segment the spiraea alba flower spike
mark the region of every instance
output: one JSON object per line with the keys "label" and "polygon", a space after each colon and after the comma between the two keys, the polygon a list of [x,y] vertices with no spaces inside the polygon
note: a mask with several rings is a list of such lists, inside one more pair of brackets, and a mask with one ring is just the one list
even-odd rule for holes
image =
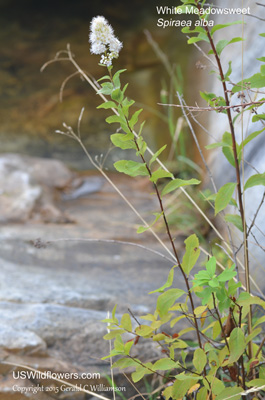
{"label": "spiraea alba flower spike", "polygon": [[90,50],[92,54],[97,54],[101,55],[100,64],[110,67],[112,63],[113,58],[118,58],[120,51],[122,47],[122,43],[114,36],[113,29],[106,19],[102,16],[98,16],[93,18],[91,22],[90,29],[89,40],[91,44],[91,48]]}

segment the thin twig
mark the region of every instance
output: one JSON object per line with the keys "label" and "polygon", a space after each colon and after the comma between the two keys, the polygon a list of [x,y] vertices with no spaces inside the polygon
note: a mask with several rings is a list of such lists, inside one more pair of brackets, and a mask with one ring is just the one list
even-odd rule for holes
{"label": "thin twig", "polygon": [[261,105],[265,103],[265,99],[264,101],[253,101],[248,103],[244,103],[240,104],[223,106],[213,107],[204,107],[194,106],[182,105],[174,104],[158,103],[158,105],[162,105],[165,106],[182,108],[184,107],[188,109],[189,111],[204,112],[214,111],[221,112],[233,109],[245,108],[245,107],[257,104]]}
{"label": "thin twig", "polygon": [[205,159],[201,148],[194,130],[188,117],[185,111],[185,106],[183,103],[182,96],[181,96],[178,91],[177,94],[180,104],[181,109],[184,116],[188,125],[194,140],[197,148],[199,152],[204,165],[207,171],[208,175],[210,179],[215,193],[217,193],[217,189],[214,181],[213,176],[209,167]]}
{"label": "thin twig", "polygon": [[172,259],[161,253],[138,243],[123,241],[111,239],[104,239],[84,238],[62,238],[58,239],[52,240],[47,241],[47,244],[54,243],[62,241],[77,241],[94,242],[109,243],[125,245],[134,246],[150,252],[168,261],[172,264],[173,263],[174,264],[176,260]]}
{"label": "thin twig", "polygon": [[216,294],[212,293],[213,302],[216,314],[217,314],[218,319],[221,330],[226,344],[227,348],[230,354],[230,349],[229,345],[224,328],[222,323],[220,314],[219,313],[218,308],[216,304],[215,295]]}

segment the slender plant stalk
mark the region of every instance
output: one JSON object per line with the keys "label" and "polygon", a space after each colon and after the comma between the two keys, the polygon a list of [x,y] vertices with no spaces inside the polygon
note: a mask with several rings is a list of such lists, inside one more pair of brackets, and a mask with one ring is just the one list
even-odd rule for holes
{"label": "slender plant stalk", "polygon": [[[248,246],[248,242],[246,234],[247,230],[244,208],[243,201],[243,195],[241,187],[240,167],[237,153],[235,133],[234,126],[231,113],[230,102],[228,97],[228,93],[225,79],[221,62],[211,35],[207,25],[204,28],[208,38],[217,63],[220,76],[224,93],[224,97],[227,109],[226,110],[230,129],[232,141],[233,156],[234,156],[236,174],[237,182],[237,188],[239,207],[244,233],[244,247],[245,275],[246,289],[249,294],[250,292],[250,276],[249,265]],[[252,311],[250,305],[249,309],[248,320],[248,334],[250,335],[252,331]],[[249,355],[252,359],[252,343],[250,340],[249,345]],[[198,0],[196,0],[196,4],[200,12],[201,8]]]}
{"label": "slender plant stalk", "polygon": [[[200,348],[202,348],[202,343],[201,341],[199,329],[196,317],[195,312],[194,313],[195,308],[191,291],[190,292],[190,287],[189,283],[188,278],[182,267],[172,236],[170,230],[166,216],[163,204],[162,199],[157,186],[155,182],[153,182],[153,183],[155,190],[159,203],[160,209],[162,213],[167,233],[169,239],[173,250],[173,252],[178,263],[179,267],[184,279],[186,285],[191,306],[193,315],[196,332]],[[148,172],[150,178],[152,178],[152,173],[149,167],[146,162],[144,157],[141,152],[136,139],[134,136],[134,141],[138,152],[139,152],[141,158]],[[126,118],[127,125],[128,127],[131,131],[133,133],[130,127],[128,119]]]}

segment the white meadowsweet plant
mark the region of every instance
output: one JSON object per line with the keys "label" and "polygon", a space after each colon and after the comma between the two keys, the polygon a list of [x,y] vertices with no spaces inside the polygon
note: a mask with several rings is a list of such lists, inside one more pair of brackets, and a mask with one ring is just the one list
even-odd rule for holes
{"label": "white meadowsweet plant", "polygon": [[93,18],[91,22],[89,40],[91,44],[91,53],[101,55],[100,64],[110,67],[112,63],[113,58],[118,58],[121,49],[123,45],[113,33],[113,29],[106,19],[102,16],[98,16]]}

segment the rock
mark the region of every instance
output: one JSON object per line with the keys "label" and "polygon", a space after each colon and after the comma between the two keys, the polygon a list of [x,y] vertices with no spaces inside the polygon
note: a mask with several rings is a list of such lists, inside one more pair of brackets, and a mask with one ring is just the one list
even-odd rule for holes
{"label": "rock", "polygon": [[45,354],[46,347],[46,343],[37,335],[33,332],[25,329],[21,330],[22,329],[17,329],[13,326],[1,324],[0,331],[0,348],[7,349],[11,352],[18,353],[23,352],[28,354],[41,355]]}
{"label": "rock", "polygon": [[63,163],[59,161],[19,155],[15,154],[5,154],[0,156],[0,185],[1,189],[0,198],[0,222],[25,222],[30,219],[39,220],[46,222],[62,223],[73,222],[58,207],[58,199],[59,191],[71,185],[74,175]]}

